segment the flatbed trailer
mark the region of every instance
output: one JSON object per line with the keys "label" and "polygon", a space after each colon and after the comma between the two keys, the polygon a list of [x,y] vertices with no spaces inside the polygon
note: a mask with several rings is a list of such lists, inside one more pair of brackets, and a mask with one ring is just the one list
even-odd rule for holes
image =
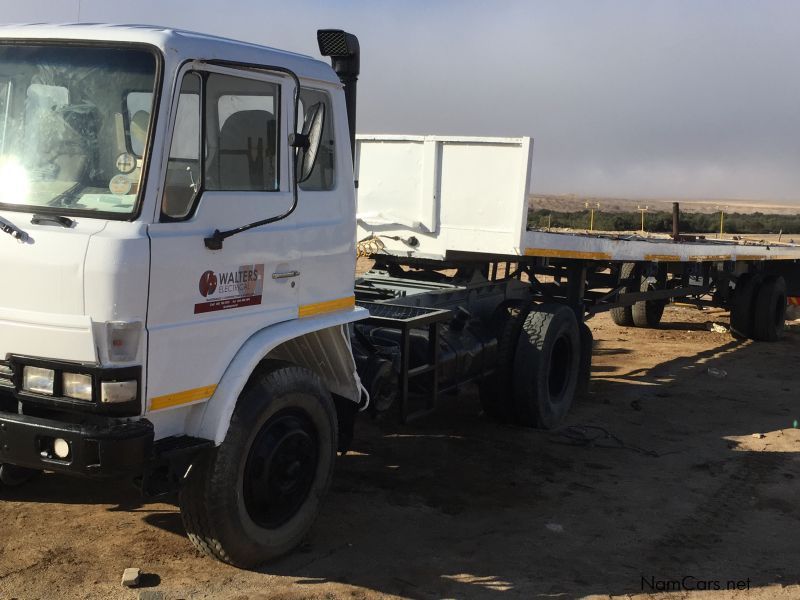
{"label": "flatbed trailer", "polygon": [[[529,228],[527,216],[531,169],[532,139],[370,135],[357,137],[357,156],[359,252],[375,261],[371,270],[356,281],[356,299],[375,316],[364,324],[354,324],[357,361],[378,410],[391,406],[398,397],[403,421],[431,411],[439,394],[473,380],[481,382],[481,400],[486,413],[526,424],[553,427],[565,416],[573,397],[587,388],[590,374],[591,334],[584,322],[598,312],[611,311],[614,321],[623,326],[658,327],[666,302],[678,299],[730,309],[733,335],[769,342],[781,336],[787,296],[800,296],[800,245],[711,239],[702,236],[593,233],[548,231]],[[521,342],[526,320],[543,322],[566,307],[574,314],[579,335],[564,338],[576,347],[549,358],[538,378],[558,378],[563,389],[537,390],[555,402],[550,416],[535,415],[536,377],[525,382],[528,391],[520,390],[520,371],[529,368],[517,359],[517,351],[527,350],[528,342]],[[403,318],[406,307],[432,311],[427,319],[414,312]],[[411,380],[427,375],[427,385],[416,385],[416,405]],[[389,306],[397,306],[394,325],[388,321]],[[395,392],[390,380],[396,376],[400,382]],[[390,369],[392,351],[400,356]],[[466,354],[471,366],[462,366]]]}

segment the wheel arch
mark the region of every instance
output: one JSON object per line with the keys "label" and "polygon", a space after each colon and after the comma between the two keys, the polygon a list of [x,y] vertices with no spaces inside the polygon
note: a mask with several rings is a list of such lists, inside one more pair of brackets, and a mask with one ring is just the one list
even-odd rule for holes
{"label": "wheel arch", "polygon": [[366,318],[370,314],[365,309],[357,308],[351,311],[334,313],[284,322],[260,330],[247,339],[230,362],[202,413],[193,426],[189,425],[190,435],[220,443],[224,440],[239,396],[252,374],[264,360],[275,359],[286,361],[309,369],[319,375],[323,383],[332,394],[357,402],[365,392],[358,376],[345,325]]}

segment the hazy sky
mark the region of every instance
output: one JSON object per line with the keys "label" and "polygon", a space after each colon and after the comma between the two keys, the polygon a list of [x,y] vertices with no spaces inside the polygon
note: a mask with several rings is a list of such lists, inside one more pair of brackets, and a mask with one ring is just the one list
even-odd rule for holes
{"label": "hazy sky", "polygon": [[203,31],[316,55],[315,30],[320,27],[340,27],[359,35],[363,55],[359,92],[358,131],[368,133],[424,133],[534,137],[533,192],[616,196],[756,198],[800,203],[800,1],[691,0],[473,1],[397,0],[284,1],[136,0],[132,1],[78,0],[0,0],[3,21],[86,21],[155,23]]}

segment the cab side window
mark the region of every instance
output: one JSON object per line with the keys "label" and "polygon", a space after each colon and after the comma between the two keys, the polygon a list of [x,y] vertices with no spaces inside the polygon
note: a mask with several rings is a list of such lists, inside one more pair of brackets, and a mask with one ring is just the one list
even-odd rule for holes
{"label": "cab side window", "polygon": [[180,90],[173,136],[168,163],[162,205],[162,214],[171,219],[178,219],[186,217],[190,211],[199,188],[201,175],[201,151],[200,103],[201,83],[200,76],[192,71],[184,76]]}
{"label": "cab side window", "polygon": [[323,130],[318,153],[310,176],[304,181],[300,183],[300,189],[306,191],[322,191],[334,189],[336,182],[335,157],[335,143],[333,123],[333,114],[331,108],[330,96],[326,92],[307,88],[301,88],[300,95],[300,104],[298,114],[298,131],[304,131],[308,125],[307,120],[313,112],[312,108],[320,103],[324,109],[324,117]]}
{"label": "cab side window", "polygon": [[206,134],[208,149],[205,172],[205,190],[245,191],[278,191],[280,186],[278,164],[279,114],[279,86],[273,83],[211,73],[206,81]]}

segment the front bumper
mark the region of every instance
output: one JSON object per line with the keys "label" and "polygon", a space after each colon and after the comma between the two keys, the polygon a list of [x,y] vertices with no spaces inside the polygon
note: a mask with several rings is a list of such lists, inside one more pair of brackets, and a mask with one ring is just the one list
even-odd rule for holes
{"label": "front bumper", "polygon": [[[142,473],[150,456],[153,444],[153,425],[145,419],[136,420],[108,418],[94,418],[91,423],[76,424],[32,416],[0,412],[0,462],[24,467],[97,477],[109,477]],[[60,438],[69,444],[70,453],[66,458],[56,457],[54,450],[54,441]]]}

